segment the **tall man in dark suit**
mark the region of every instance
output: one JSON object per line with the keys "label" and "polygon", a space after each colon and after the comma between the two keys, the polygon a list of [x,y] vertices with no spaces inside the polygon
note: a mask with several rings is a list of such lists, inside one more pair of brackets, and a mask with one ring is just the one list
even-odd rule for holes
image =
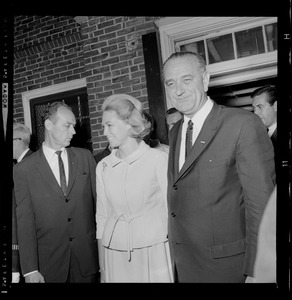
{"label": "tall man in dark suit", "polygon": [[30,130],[26,125],[19,123],[17,123],[13,125],[13,159],[19,162],[34,152],[30,150],[29,146],[31,137]]}
{"label": "tall man in dark suit", "polygon": [[218,105],[207,96],[209,77],[203,57],[191,52],[176,52],[164,64],[164,83],[168,100],[185,116],[170,130],[170,143],[168,177],[169,239],[174,267],[177,274],[178,282],[234,282],[239,283],[252,281],[259,225],[264,209],[275,184],[275,170],[272,144],[260,119],[252,113],[243,109],[222,107]]}
{"label": "tall man in dark suit", "polygon": [[14,176],[19,247],[21,267],[26,282],[61,282],[80,283],[95,282],[98,268],[98,258],[95,219],[95,201],[96,195],[95,170],[96,164],[90,150],[79,148],[67,148],[75,132],[74,127],[76,123],[75,117],[70,107],[60,102],[51,105],[45,118],[45,141],[39,150],[14,167]]}
{"label": "tall man in dark suit", "polygon": [[[13,124],[13,158],[16,164],[21,161],[33,153],[29,147],[31,136],[30,129],[26,125],[19,123]],[[12,283],[16,283],[20,282],[20,274],[19,249],[17,234],[16,208],[14,192],[13,190],[12,205]]]}
{"label": "tall man in dark suit", "polygon": [[94,158],[96,162],[97,165],[104,157],[105,157],[109,155],[110,155],[111,151],[111,147],[109,143],[108,143],[106,147],[103,149],[97,152],[95,156],[94,154]]}
{"label": "tall man in dark suit", "polygon": [[254,113],[260,117],[268,132],[268,134],[275,148],[276,144],[277,136],[277,91],[275,86],[268,85],[257,89],[251,94],[252,101],[252,105],[254,109]]}

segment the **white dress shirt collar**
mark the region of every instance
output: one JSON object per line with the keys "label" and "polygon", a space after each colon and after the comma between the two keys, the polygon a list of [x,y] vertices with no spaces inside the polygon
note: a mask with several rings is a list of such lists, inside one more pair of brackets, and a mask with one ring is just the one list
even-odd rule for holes
{"label": "white dress shirt collar", "polygon": [[[193,123],[193,136],[192,140],[194,145],[196,139],[200,132],[205,120],[210,112],[213,106],[213,102],[208,96],[207,99],[204,105],[203,106],[191,119]],[[182,127],[181,144],[180,149],[179,164],[179,168],[180,170],[185,161],[185,139],[186,131],[190,118],[184,116],[184,119]]]}
{"label": "white dress shirt collar", "polygon": [[[45,145],[45,143],[42,144],[43,150],[43,152],[54,175],[59,184],[60,184],[60,174],[58,160],[58,155],[56,154],[56,150],[53,149]],[[64,147],[63,146],[60,150],[62,151],[61,156],[61,157],[63,161],[65,172],[67,185],[68,185],[69,175],[68,177],[69,171],[68,160],[66,148]]]}
{"label": "white dress shirt collar", "polygon": [[[210,112],[213,106],[213,101],[208,97],[204,105],[203,106],[191,119],[195,127],[200,131],[206,118]],[[190,119],[189,117],[184,116],[184,122],[183,126],[186,128]]]}
{"label": "white dress shirt collar", "polygon": [[29,148],[25,149],[27,150],[24,150],[17,160],[18,163],[22,160],[25,155],[29,150]]}
{"label": "white dress shirt collar", "polygon": [[276,129],[277,127],[277,122],[274,123],[274,124],[268,127],[269,131],[268,132],[269,137],[271,137]]}

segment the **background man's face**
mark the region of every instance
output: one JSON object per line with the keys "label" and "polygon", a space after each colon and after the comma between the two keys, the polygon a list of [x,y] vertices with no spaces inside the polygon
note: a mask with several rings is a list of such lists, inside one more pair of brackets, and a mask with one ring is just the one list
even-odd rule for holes
{"label": "background man's face", "polygon": [[261,119],[264,125],[267,127],[271,126],[272,124],[276,122],[277,114],[277,112],[275,108],[275,105],[276,101],[272,107],[268,101],[269,94],[262,94],[255,97],[254,97],[252,105],[254,109],[254,113],[258,115]]}

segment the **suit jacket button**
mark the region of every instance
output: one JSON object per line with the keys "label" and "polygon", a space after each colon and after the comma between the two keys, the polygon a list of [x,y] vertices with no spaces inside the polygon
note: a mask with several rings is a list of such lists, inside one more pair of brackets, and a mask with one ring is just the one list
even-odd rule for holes
{"label": "suit jacket button", "polygon": [[66,204],[67,203],[71,200],[67,198],[66,198],[65,202],[66,200]]}
{"label": "suit jacket button", "polygon": [[71,242],[72,242],[74,238],[70,237],[69,240]]}
{"label": "suit jacket button", "polygon": [[177,190],[178,188],[177,184],[176,186],[175,184],[173,187],[174,190]]}
{"label": "suit jacket button", "polygon": [[71,222],[72,218],[68,218],[68,222]]}
{"label": "suit jacket button", "polygon": [[173,211],[171,214],[172,217],[175,217],[176,215]]}

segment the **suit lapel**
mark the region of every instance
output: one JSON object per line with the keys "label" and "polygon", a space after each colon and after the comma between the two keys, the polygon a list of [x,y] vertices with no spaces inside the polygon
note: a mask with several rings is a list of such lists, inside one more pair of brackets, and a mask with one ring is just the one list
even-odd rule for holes
{"label": "suit lapel", "polygon": [[[199,134],[192,148],[190,153],[181,169],[178,173],[174,173],[178,175],[175,177],[174,184],[183,176],[192,165],[196,162],[199,157],[208,146],[214,137],[216,133],[216,128],[217,130],[221,109],[215,102],[211,111],[207,117]],[[177,162],[179,157],[176,157]],[[178,147],[178,154],[179,152],[179,146]],[[176,143],[179,144],[181,143]]]}
{"label": "suit lapel", "polygon": [[29,149],[27,153],[24,155],[23,159],[27,158],[27,157],[33,153],[35,153]]}
{"label": "suit lapel", "polygon": [[42,147],[40,147],[40,148],[38,151],[36,163],[36,167],[38,171],[46,182],[59,194],[62,196],[63,196],[63,194],[61,188],[58,183],[47,161],[43,152]]}
{"label": "suit lapel", "polygon": [[77,170],[77,160],[76,156],[71,148],[66,148],[68,156],[69,177],[69,180],[67,190],[67,195],[69,195],[70,191],[71,191],[76,178]]}
{"label": "suit lapel", "polygon": [[173,149],[173,151],[169,151],[169,167],[171,171],[170,173],[173,174],[173,177],[176,177],[178,173],[179,169],[179,158],[181,139],[181,133],[182,129],[183,119],[181,119],[178,124],[174,126],[171,133],[171,137],[169,141],[170,142],[169,147],[170,145],[170,149]]}

